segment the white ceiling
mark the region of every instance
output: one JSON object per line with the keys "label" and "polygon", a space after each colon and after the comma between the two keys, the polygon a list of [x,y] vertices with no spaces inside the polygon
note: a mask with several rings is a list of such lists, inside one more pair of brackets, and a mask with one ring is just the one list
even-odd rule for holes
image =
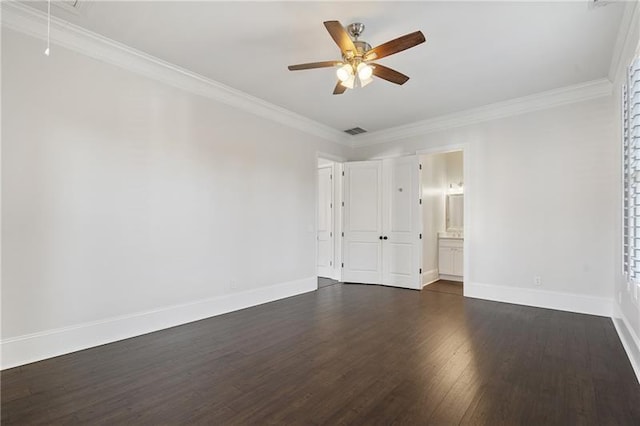
{"label": "white ceiling", "polygon": [[[585,0],[568,2],[323,2],[93,2],[82,5],[77,15],[58,7],[52,9],[55,15],[90,30],[340,130],[358,126],[375,131],[501,101],[606,77],[608,72],[624,8],[621,2],[591,8]],[[322,24],[326,20],[339,20],[345,25],[352,22],[362,22],[367,26],[362,38],[374,46],[409,32],[421,30],[427,38],[427,43],[379,61],[412,77],[403,87],[377,79],[364,89],[350,91],[340,96],[331,95],[336,81],[334,69],[289,72],[286,67],[290,64],[339,59],[339,51]],[[36,4],[39,9],[46,9],[46,4]]]}

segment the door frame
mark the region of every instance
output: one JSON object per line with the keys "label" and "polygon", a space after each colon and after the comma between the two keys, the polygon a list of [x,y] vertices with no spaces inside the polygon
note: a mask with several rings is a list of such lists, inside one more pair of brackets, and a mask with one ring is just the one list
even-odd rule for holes
{"label": "door frame", "polygon": [[[464,226],[463,255],[463,272],[464,276],[463,281],[465,283],[470,282],[470,268],[472,228],[471,221],[473,205],[473,197],[469,195],[473,193],[473,182],[467,180],[471,175],[472,166],[471,164],[472,150],[470,142],[461,144],[450,144],[431,147],[431,148],[416,150],[415,154],[419,156],[424,155],[443,154],[451,152],[462,151],[463,155],[463,171],[464,193],[464,216],[463,220]],[[469,285],[463,285],[463,296],[467,297]]]}
{"label": "door frame", "polygon": [[[318,189],[316,196],[318,199],[318,203],[320,203],[320,185],[319,178],[322,173],[325,173],[324,178],[326,180],[326,173],[330,173],[329,188],[329,196],[327,201],[330,203],[329,216],[329,227],[325,230],[330,232],[329,238],[330,244],[328,244],[331,256],[328,260],[330,264],[325,267],[322,267],[322,274],[320,274],[321,270],[321,266],[318,263],[319,259],[316,257],[317,277],[324,277],[333,279],[335,274],[335,240],[338,236],[334,235],[335,232],[335,217],[334,212],[337,207],[334,200],[335,186],[333,182],[335,173],[336,163],[330,162],[329,164],[323,165],[318,164]],[[317,254],[320,241],[320,234],[319,229],[316,229],[316,252]],[[322,206],[318,204],[318,209],[316,214],[319,215],[320,211],[326,209],[326,204]],[[318,220],[316,220],[316,226],[318,226]]]}
{"label": "door frame", "polygon": [[346,158],[320,151],[316,151],[314,182],[314,222],[313,226],[314,234],[314,264],[316,278],[318,274],[317,264],[318,254],[317,236],[318,230],[318,211],[319,205],[318,194],[319,188],[318,171],[318,160],[323,159],[333,162],[333,181],[332,200],[333,206],[332,213],[333,217],[334,253],[334,260],[332,278],[338,281],[342,281],[342,241],[341,237],[342,229],[342,208],[340,207],[342,199],[343,181],[342,177],[343,163],[347,161]]}

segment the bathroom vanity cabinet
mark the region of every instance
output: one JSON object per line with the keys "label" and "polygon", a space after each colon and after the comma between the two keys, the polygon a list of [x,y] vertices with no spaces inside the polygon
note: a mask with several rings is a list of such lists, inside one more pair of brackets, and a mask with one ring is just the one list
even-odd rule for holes
{"label": "bathroom vanity cabinet", "polygon": [[456,281],[463,281],[463,239],[460,237],[439,237],[438,251],[439,257],[438,262],[439,274],[441,279],[446,279]]}

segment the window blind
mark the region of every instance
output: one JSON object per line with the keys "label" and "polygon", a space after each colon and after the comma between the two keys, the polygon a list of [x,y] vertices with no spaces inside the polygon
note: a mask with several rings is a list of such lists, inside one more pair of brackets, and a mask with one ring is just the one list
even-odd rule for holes
{"label": "window blind", "polygon": [[624,216],[623,220],[624,230],[624,271],[628,280],[636,284],[640,283],[640,58],[635,60],[629,68],[627,83],[623,88],[623,135],[624,199]]}

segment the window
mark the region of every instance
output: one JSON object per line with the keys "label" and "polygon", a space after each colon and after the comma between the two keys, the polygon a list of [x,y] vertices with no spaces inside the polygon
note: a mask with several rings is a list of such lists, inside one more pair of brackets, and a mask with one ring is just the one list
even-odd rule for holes
{"label": "window", "polygon": [[636,284],[635,297],[639,296],[637,287],[640,283],[640,58],[635,60],[629,68],[627,81],[623,88],[622,100],[623,120],[623,152],[624,194],[623,198],[624,206],[623,230],[624,234],[624,273],[629,284]]}

